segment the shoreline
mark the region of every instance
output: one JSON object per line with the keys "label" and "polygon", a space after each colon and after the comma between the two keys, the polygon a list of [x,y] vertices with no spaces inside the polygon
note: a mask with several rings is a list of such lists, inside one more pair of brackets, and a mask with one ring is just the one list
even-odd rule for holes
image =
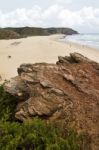
{"label": "shoreline", "polygon": [[[99,63],[99,59],[96,55],[97,53],[99,57],[99,49],[98,48],[94,48],[90,46],[81,44],[79,43],[68,41],[61,41],[61,39],[64,39],[64,35],[60,35],[60,38],[56,38],[57,39],[53,38],[53,40],[55,40],[57,42],[61,42],[63,44],[68,45],[66,46],[70,47],[71,51],[73,47],[74,49],[76,50],[73,50],[73,52],[77,52],[80,53],[86,57],[87,57],[92,60],[97,62],[98,63]],[[92,51],[92,54],[88,54],[86,50],[90,51],[91,53]],[[94,58],[92,55],[94,52]],[[79,49],[76,49],[74,48],[78,48]],[[59,37],[59,35],[57,36]]]}
{"label": "shoreline", "polygon": [[92,48],[78,44],[77,44],[70,42],[65,42],[58,39],[65,37],[64,36],[66,35],[62,35],[58,34],[60,35],[42,36],[36,36],[19,39],[4,40],[0,40],[0,77],[1,75],[3,82],[6,78],[8,80],[13,77],[17,75],[17,69],[21,64],[26,63],[37,63],[41,62],[52,63],[56,63],[58,56],[68,56],[70,52],[71,53],[75,52],[80,53],[86,57],[87,57],[90,59],[99,63],[99,51],[93,48]]}
{"label": "shoreline", "polygon": [[[63,35],[60,35],[60,38],[56,38],[56,40],[54,39],[55,41],[61,42],[66,44],[71,44],[75,46],[78,46],[78,47],[88,48],[88,49],[91,49],[96,51],[98,50],[99,51],[99,48],[92,47],[88,45],[85,45],[83,44],[82,43],[80,44],[80,43],[73,42],[68,40],[68,41],[64,41],[64,40],[62,41],[61,39],[64,39],[67,36],[63,34]],[[68,36],[68,35],[67,35]]]}

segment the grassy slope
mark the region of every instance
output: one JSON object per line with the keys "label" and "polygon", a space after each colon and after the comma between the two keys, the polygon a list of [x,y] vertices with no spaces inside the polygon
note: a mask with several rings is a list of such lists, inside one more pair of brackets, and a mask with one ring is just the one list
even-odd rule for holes
{"label": "grassy slope", "polygon": [[12,31],[5,29],[0,29],[0,39],[13,39],[20,38],[20,36],[16,31],[15,33],[12,29]]}
{"label": "grassy slope", "polygon": [[77,34],[77,31],[72,30],[74,29],[66,28],[44,28],[30,27],[24,27],[20,28],[1,28],[0,31],[0,39],[9,39],[20,38],[30,36],[43,35],[41,36],[45,35],[58,34],[56,33],[61,34],[67,34],[65,35]]}

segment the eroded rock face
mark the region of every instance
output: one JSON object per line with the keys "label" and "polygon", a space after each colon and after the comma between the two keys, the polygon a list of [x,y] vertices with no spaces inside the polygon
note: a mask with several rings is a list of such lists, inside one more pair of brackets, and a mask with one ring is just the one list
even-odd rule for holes
{"label": "eroded rock face", "polygon": [[27,119],[30,119],[37,116],[44,119],[55,122],[64,124],[64,127],[69,125],[75,127],[78,131],[78,132],[82,131],[86,131],[90,136],[92,141],[91,146],[92,150],[99,150],[99,64],[92,61],[77,53],[72,53],[74,54],[70,54],[70,57],[60,57],[56,64],[39,63],[33,64],[25,64],[21,65],[18,69],[18,76],[12,79],[9,82],[5,84],[5,90],[14,96],[18,97],[19,101],[18,106],[16,106],[16,112],[15,117],[20,120],[23,121]]}

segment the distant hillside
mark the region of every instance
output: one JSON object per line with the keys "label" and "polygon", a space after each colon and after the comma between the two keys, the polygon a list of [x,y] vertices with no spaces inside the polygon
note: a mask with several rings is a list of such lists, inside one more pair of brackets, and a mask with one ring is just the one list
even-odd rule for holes
{"label": "distant hillside", "polygon": [[0,39],[11,39],[20,38],[20,34],[17,34],[19,33],[12,31],[14,30],[1,29],[0,30]]}
{"label": "distant hillside", "polygon": [[18,28],[1,28],[0,31],[0,39],[12,39],[21,38],[29,36],[35,36],[39,35],[41,36],[55,34],[65,34],[67,35],[78,34],[78,32],[70,28],[46,28],[30,27],[22,27]]}

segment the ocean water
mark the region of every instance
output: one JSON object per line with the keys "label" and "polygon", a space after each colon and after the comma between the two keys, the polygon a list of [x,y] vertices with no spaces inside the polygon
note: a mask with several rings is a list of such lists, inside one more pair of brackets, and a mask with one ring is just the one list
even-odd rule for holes
{"label": "ocean water", "polygon": [[80,44],[89,46],[94,48],[99,49],[99,34],[80,34],[76,35],[66,36],[64,39],[64,41],[70,41],[75,43],[79,43]]}

